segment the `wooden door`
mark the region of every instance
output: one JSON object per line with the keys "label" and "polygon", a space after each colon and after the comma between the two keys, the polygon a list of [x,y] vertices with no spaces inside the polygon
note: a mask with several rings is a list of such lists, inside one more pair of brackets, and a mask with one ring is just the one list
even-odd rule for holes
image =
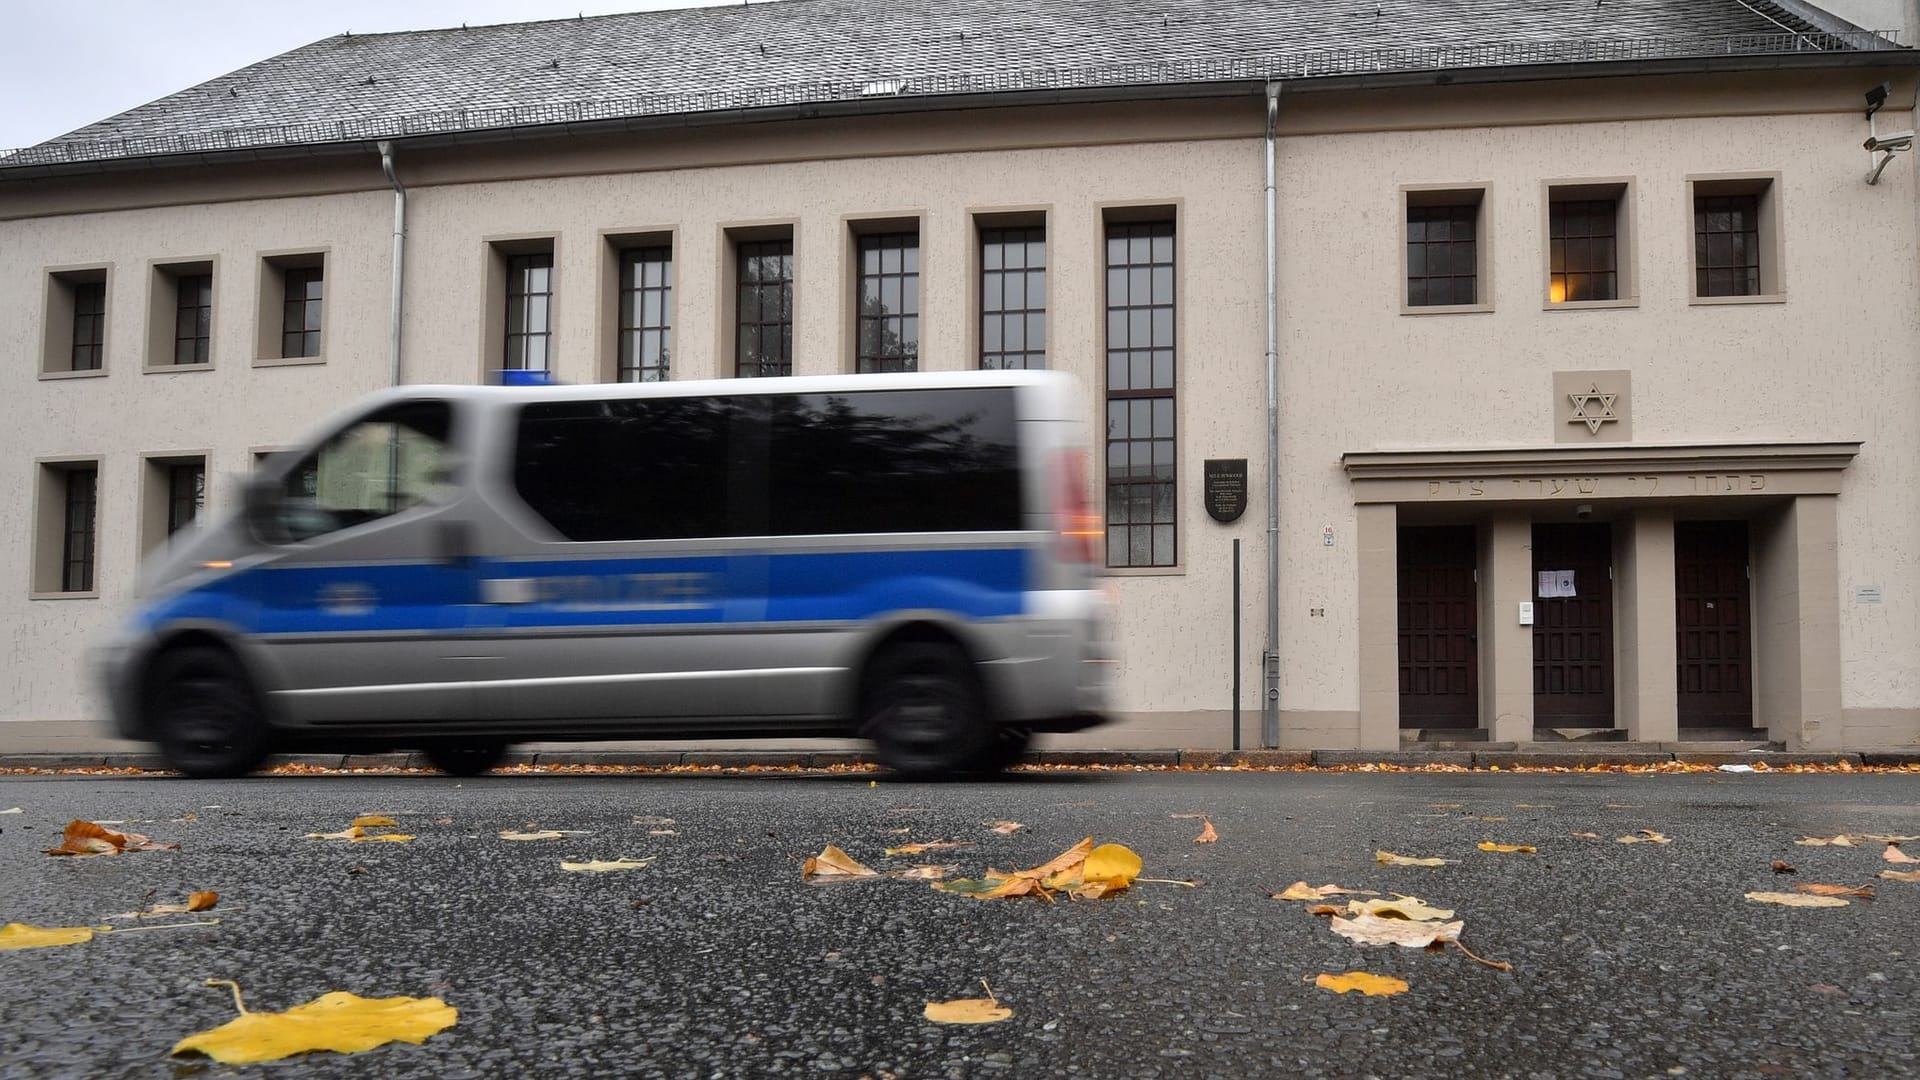
{"label": "wooden door", "polygon": [[1745,521],[1676,522],[1675,531],[1678,721],[1682,727],[1749,728],[1752,722],[1751,616],[1748,531]]}
{"label": "wooden door", "polygon": [[1400,726],[1408,728],[1476,727],[1478,723],[1477,671],[1477,601],[1475,585],[1476,539],[1473,526],[1409,527],[1398,529],[1398,630]]}
{"label": "wooden door", "polygon": [[[1614,727],[1611,549],[1611,529],[1607,524],[1536,524],[1533,529],[1534,606],[1534,702],[1537,727]],[[1572,574],[1572,596],[1541,596],[1541,573]]]}

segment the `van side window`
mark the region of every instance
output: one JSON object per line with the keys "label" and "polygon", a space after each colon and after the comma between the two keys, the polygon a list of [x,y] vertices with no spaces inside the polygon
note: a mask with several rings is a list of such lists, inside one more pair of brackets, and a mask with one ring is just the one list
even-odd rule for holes
{"label": "van side window", "polygon": [[730,536],[733,501],[728,490],[731,435],[746,399],[721,397],[633,399],[598,402],[559,402],[526,406],[519,417],[514,482],[523,501],[567,539],[579,541],[689,538]]}
{"label": "van side window", "polygon": [[371,414],[332,436],[286,474],[281,509],[283,527],[292,540],[303,540],[389,516],[438,497],[445,484],[452,422],[451,405],[438,401],[415,401],[398,404]]}

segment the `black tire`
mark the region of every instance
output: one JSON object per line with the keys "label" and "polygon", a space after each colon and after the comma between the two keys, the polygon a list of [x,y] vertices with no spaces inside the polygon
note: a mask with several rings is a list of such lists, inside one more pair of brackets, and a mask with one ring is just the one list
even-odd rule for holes
{"label": "black tire", "polygon": [[458,777],[473,777],[485,773],[500,763],[505,756],[508,747],[505,743],[481,740],[463,740],[430,744],[422,748],[423,754],[434,767],[447,774]]}
{"label": "black tire", "polygon": [[155,662],[148,701],[151,733],[168,765],[187,776],[202,779],[239,777],[252,772],[270,753],[270,733],[254,690],[236,658],[222,648],[190,647],[166,653]]}
{"label": "black tire", "polygon": [[992,747],[994,733],[978,679],[967,657],[953,645],[929,642],[916,642],[890,646],[872,663],[861,703],[859,730],[874,742],[881,765],[908,778],[935,778],[980,767]]}

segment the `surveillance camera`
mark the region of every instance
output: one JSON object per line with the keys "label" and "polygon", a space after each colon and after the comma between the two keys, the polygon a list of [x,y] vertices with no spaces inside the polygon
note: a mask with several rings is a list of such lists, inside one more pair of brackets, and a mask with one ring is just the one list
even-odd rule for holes
{"label": "surveillance camera", "polygon": [[1891,152],[1911,149],[1915,135],[1913,129],[1871,136],[1862,144],[1867,151],[1886,151]]}
{"label": "surveillance camera", "polygon": [[1583,520],[1591,517],[1593,513],[1593,508],[1591,504],[1578,504],[1575,508],[1575,513],[1576,517]]}

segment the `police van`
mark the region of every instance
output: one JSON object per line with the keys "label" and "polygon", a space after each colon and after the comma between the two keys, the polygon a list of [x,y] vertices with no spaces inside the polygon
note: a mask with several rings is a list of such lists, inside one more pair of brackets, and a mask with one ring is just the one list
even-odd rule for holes
{"label": "police van", "polygon": [[1085,501],[1086,431],[1074,382],[1055,372],[964,372],[573,386],[410,386],[381,392],[334,419],[301,449],[273,457],[248,480],[240,510],[186,534],[144,568],[137,610],[104,654],[112,727],[119,736],[154,741],[174,768],[198,778],[244,775],[276,750],[417,748],[447,773],[485,772],[517,741],[854,736],[873,740],[880,763],[910,776],[993,770],[1019,756],[1035,733],[1079,730],[1100,723],[1110,662],[1094,559],[1100,530]]}

